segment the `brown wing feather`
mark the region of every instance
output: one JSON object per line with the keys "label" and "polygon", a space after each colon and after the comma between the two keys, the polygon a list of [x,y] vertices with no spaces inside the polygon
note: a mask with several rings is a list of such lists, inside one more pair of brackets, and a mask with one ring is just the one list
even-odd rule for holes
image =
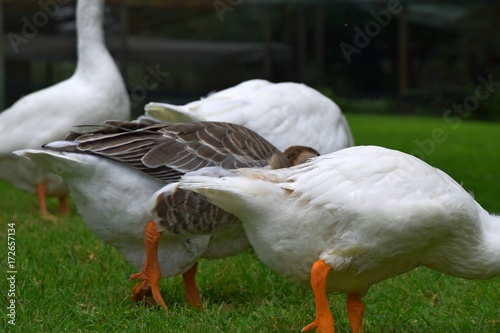
{"label": "brown wing feather", "polygon": [[74,152],[94,154],[127,164],[152,177],[168,182],[176,182],[185,172],[197,170],[204,167],[217,166],[229,169],[248,167],[261,167],[267,165],[273,156],[282,153],[265,139],[256,133],[244,127],[235,124],[214,122],[202,122],[171,124],[167,124],[113,121],[107,123],[96,130],[85,133],[70,133],[66,139],[76,142],[75,146],[60,148]]}

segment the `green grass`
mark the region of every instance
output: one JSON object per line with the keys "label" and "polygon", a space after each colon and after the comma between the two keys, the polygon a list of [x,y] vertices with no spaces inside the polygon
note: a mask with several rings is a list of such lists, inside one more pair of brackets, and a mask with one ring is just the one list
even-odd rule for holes
{"label": "green grass", "polygon": [[[6,310],[8,286],[5,273],[0,281],[2,300],[0,330],[11,332],[297,332],[314,319],[314,299],[310,290],[294,285],[268,269],[258,261],[251,249],[235,257],[217,261],[200,260],[198,282],[204,302],[204,312],[186,306],[181,277],[162,279],[161,289],[169,309],[168,313],[135,305],[130,299],[131,289],[135,283],[126,279],[134,270],[114,249],[103,243],[90,232],[76,213],[68,218],[43,219],[38,216],[35,197],[16,190],[8,183],[0,182],[0,210],[1,268],[6,272],[7,223],[16,223],[16,326],[6,325]],[[372,287],[364,299],[367,306],[364,322],[366,332],[500,332],[500,278],[484,281],[469,281],[446,276],[421,267],[409,273],[383,282]],[[493,212],[500,212],[498,193],[500,186],[500,124],[464,123],[455,129],[441,119],[427,118],[349,115],[349,120],[358,144],[375,144],[410,152],[418,150],[415,140],[427,140],[435,128],[441,128],[448,138],[436,145],[434,151],[425,158],[427,162],[447,172],[474,194],[477,200],[487,209]],[[336,323],[336,332],[349,332],[344,295],[330,295],[329,300]],[[49,209],[54,212],[58,209],[55,200],[50,200]]]}

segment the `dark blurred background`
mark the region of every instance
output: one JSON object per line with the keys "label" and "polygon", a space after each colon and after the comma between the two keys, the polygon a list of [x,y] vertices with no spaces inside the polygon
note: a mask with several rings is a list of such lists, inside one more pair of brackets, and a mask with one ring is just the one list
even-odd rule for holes
{"label": "dark blurred background", "polygon": [[[174,103],[184,103],[251,78],[263,78],[274,82],[287,81],[303,82],[323,92],[337,102],[345,112],[385,113],[439,115],[468,96],[474,96],[481,77],[491,81],[492,96],[482,102],[470,118],[500,121],[500,94],[496,91],[500,86],[500,3],[496,1],[399,1],[271,0],[267,1],[247,0],[108,0],[106,4],[105,25],[107,45],[120,67],[130,93],[135,116],[142,114],[144,104],[151,101],[168,101]],[[0,102],[3,108],[8,107],[23,95],[56,83],[70,76],[74,72],[76,56],[75,23],[75,2],[68,0],[3,0],[1,5],[3,24],[3,47],[0,51],[4,65],[0,71]],[[35,34],[25,43],[12,44],[14,34],[22,36],[24,26],[37,18],[42,21]],[[44,23],[40,2],[60,4],[57,14]],[[153,71],[159,72],[154,90],[143,85],[144,78]]]}

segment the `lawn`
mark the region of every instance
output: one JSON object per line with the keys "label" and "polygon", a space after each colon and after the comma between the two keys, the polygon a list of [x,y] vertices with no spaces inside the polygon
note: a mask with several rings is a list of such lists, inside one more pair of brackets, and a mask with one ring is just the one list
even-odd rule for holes
{"label": "lawn", "polygon": [[[228,259],[217,261],[200,260],[198,283],[204,302],[204,311],[199,311],[186,305],[181,277],[162,279],[161,289],[170,312],[137,306],[130,300],[131,289],[136,283],[126,279],[134,270],[114,249],[98,240],[87,228],[72,206],[73,214],[68,218],[56,217],[44,220],[38,216],[35,197],[19,191],[6,182],[0,182],[1,266],[5,273],[0,283],[3,298],[1,330],[9,332],[296,332],[314,319],[314,299],[310,290],[294,285],[268,269],[257,260],[252,249]],[[469,281],[446,276],[422,267],[409,273],[374,285],[364,299],[367,305],[364,322],[366,332],[500,332],[500,278],[484,281]],[[498,197],[500,186],[500,125],[476,122],[448,123],[439,118],[431,118],[348,115],[358,145],[375,144],[412,153],[447,172],[475,195],[477,201],[490,211],[500,213],[500,201]],[[16,309],[15,326],[8,325],[7,308],[9,285],[6,260],[8,223],[15,224],[15,289]],[[329,300],[336,323],[336,332],[349,332],[344,295],[330,295]],[[56,200],[50,200],[48,209],[55,212],[57,208]]]}

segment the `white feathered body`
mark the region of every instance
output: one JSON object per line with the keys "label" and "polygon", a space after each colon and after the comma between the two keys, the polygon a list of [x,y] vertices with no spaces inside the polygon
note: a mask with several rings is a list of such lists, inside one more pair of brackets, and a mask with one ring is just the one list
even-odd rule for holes
{"label": "white feathered body", "polygon": [[76,71],[70,78],[47,88],[25,96],[0,114],[0,177],[9,180],[16,186],[30,193],[34,193],[36,184],[47,183],[49,196],[60,196],[67,193],[67,186],[60,177],[50,174],[29,160],[12,154],[14,150],[30,148],[40,148],[43,144],[62,139],[76,125],[99,124],[108,119],[130,119],[130,101],[122,77],[104,44],[102,26],[103,1],[79,1],[77,10],[78,22],[78,62]]}
{"label": "white feathered body", "polygon": [[276,271],[303,285],[309,285],[312,263],[322,258],[333,268],[329,276],[328,290],[337,292],[365,294],[371,285],[422,265],[447,274],[465,278],[488,278],[500,274],[500,218],[490,215],[451,177],[410,155],[378,147],[354,147],[319,157],[307,163],[289,169],[269,170],[242,169],[237,171],[218,171],[229,176],[204,177],[185,175],[180,187],[202,193],[212,202],[241,219],[250,242],[261,260]]}
{"label": "white feathered body", "polygon": [[300,145],[313,147],[322,154],[332,152],[355,144],[349,127],[346,120],[339,107],[332,101],[317,91],[303,84],[287,82],[274,84],[264,80],[249,80],[231,88],[214,93],[205,98],[181,106],[159,103],[149,103],[145,108],[147,113],[156,118],[171,122],[182,121],[219,121],[239,124],[255,131],[282,150],[294,145]]}

